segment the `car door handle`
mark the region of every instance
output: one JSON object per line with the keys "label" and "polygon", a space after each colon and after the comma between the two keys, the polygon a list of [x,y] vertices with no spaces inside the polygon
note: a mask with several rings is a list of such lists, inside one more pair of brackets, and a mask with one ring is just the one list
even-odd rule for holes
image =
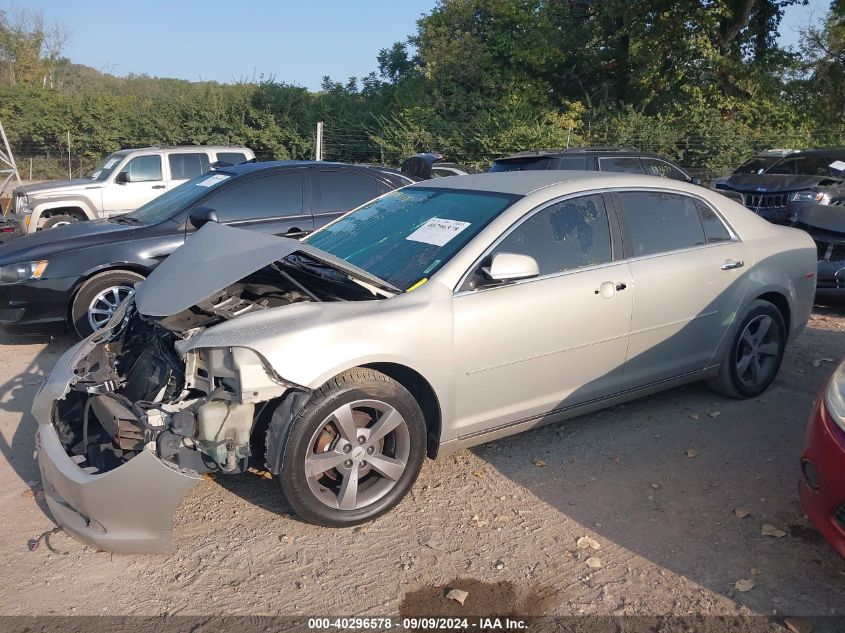
{"label": "car door handle", "polygon": [[740,260],[736,260],[728,259],[721,265],[721,269],[724,270],[738,269],[744,266],[744,261]]}
{"label": "car door handle", "polygon": [[610,281],[606,281],[601,284],[599,288],[594,290],[594,294],[599,295],[605,298],[609,298],[613,296],[615,292],[625,290],[628,286],[623,282],[615,283]]}
{"label": "car door handle", "polygon": [[292,228],[284,234],[284,237],[292,238],[296,238],[301,237],[307,234],[307,232],[296,228]]}
{"label": "car door handle", "polygon": [[165,185],[155,185],[151,187],[153,188],[151,189],[164,189],[165,187]]}

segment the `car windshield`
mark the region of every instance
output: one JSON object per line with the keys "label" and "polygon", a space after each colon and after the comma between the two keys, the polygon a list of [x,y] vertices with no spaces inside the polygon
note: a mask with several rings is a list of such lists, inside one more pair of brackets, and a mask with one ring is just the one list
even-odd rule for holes
{"label": "car windshield", "polygon": [[413,188],[393,192],[363,206],[304,239],[309,244],[344,260],[404,290],[411,288],[428,278],[447,262],[485,226],[520,197],[498,193],[430,188]]}
{"label": "car windshield", "polygon": [[98,182],[103,182],[112,174],[126,156],[126,152],[115,152],[104,159],[99,163],[95,170],[88,175],[88,178]]}
{"label": "car windshield", "polygon": [[154,224],[170,218],[173,214],[210,191],[218,187],[232,175],[218,172],[211,172],[198,176],[180,185],[133,211],[117,219],[140,224]]}
{"label": "car windshield", "polygon": [[744,162],[731,173],[737,175],[756,175],[764,172],[780,159],[776,156],[765,157],[763,156],[756,156],[751,158],[750,158]]}
{"label": "car windshield", "polygon": [[841,177],[845,171],[845,156],[825,155],[814,154],[799,156],[789,156],[782,159],[767,170],[766,174],[791,175],[834,176]]}

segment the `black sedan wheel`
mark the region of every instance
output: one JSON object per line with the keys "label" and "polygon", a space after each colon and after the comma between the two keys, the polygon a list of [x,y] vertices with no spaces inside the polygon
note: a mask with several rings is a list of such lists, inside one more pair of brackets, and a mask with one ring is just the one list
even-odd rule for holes
{"label": "black sedan wheel", "polygon": [[294,420],[284,450],[283,464],[279,479],[283,494],[298,515],[309,522],[333,527],[352,526],[379,516],[398,504],[413,484],[419,472],[425,454],[426,430],[423,414],[413,396],[401,385],[384,374],[368,369],[354,369],[343,373],[315,391]]}
{"label": "black sedan wheel", "polygon": [[73,327],[79,336],[84,338],[105,325],[114,313],[119,305],[133,290],[136,283],[144,279],[142,275],[129,271],[120,270],[104,272],[89,279],[79,288],[74,297],[71,308],[71,318]]}

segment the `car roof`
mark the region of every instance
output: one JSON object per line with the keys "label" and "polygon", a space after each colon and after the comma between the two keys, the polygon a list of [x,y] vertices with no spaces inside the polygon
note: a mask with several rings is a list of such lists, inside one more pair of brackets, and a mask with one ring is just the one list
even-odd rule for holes
{"label": "car roof", "polygon": [[656,177],[630,174],[574,170],[534,170],[532,171],[496,172],[446,177],[424,181],[411,185],[405,188],[432,188],[492,192],[523,196],[545,187],[557,184],[581,180],[587,181],[598,180],[606,180],[612,177],[623,179],[623,183],[628,180],[657,179]]}
{"label": "car roof", "polygon": [[631,148],[591,147],[584,148],[573,148],[550,150],[535,150],[520,152],[504,157],[498,158],[494,162],[518,161],[522,159],[538,159],[552,157],[593,156],[599,156],[603,155],[612,156],[630,156],[656,158],[663,160],[669,160],[659,155]]}
{"label": "car roof", "polygon": [[812,149],[799,151],[788,154],[782,158],[793,158],[805,156],[811,157],[812,156],[832,156],[840,158],[845,158],[845,149],[838,148],[836,149]]}
{"label": "car roof", "polygon": [[179,145],[175,146],[153,146],[134,148],[124,148],[112,153],[125,153],[145,151],[172,151],[185,152],[207,150],[220,151],[224,152],[229,151],[235,152],[236,151],[247,150],[252,151],[244,146],[225,146],[203,145]]}
{"label": "car roof", "polygon": [[268,169],[298,166],[326,166],[341,167],[345,169],[376,172],[391,176],[395,176],[395,174],[390,173],[387,168],[359,165],[352,165],[347,163],[320,161],[292,160],[283,160],[281,161],[268,161],[248,163],[242,163],[235,165],[222,167],[217,170],[218,171],[237,176]]}

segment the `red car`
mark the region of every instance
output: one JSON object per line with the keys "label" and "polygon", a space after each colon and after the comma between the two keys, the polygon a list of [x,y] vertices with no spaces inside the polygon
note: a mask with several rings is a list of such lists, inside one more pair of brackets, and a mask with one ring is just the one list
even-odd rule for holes
{"label": "red car", "polygon": [[845,558],[845,360],[836,370],[814,405],[807,431],[806,444],[801,461],[802,479],[799,486],[802,505],[807,515],[819,531],[838,553]]}

